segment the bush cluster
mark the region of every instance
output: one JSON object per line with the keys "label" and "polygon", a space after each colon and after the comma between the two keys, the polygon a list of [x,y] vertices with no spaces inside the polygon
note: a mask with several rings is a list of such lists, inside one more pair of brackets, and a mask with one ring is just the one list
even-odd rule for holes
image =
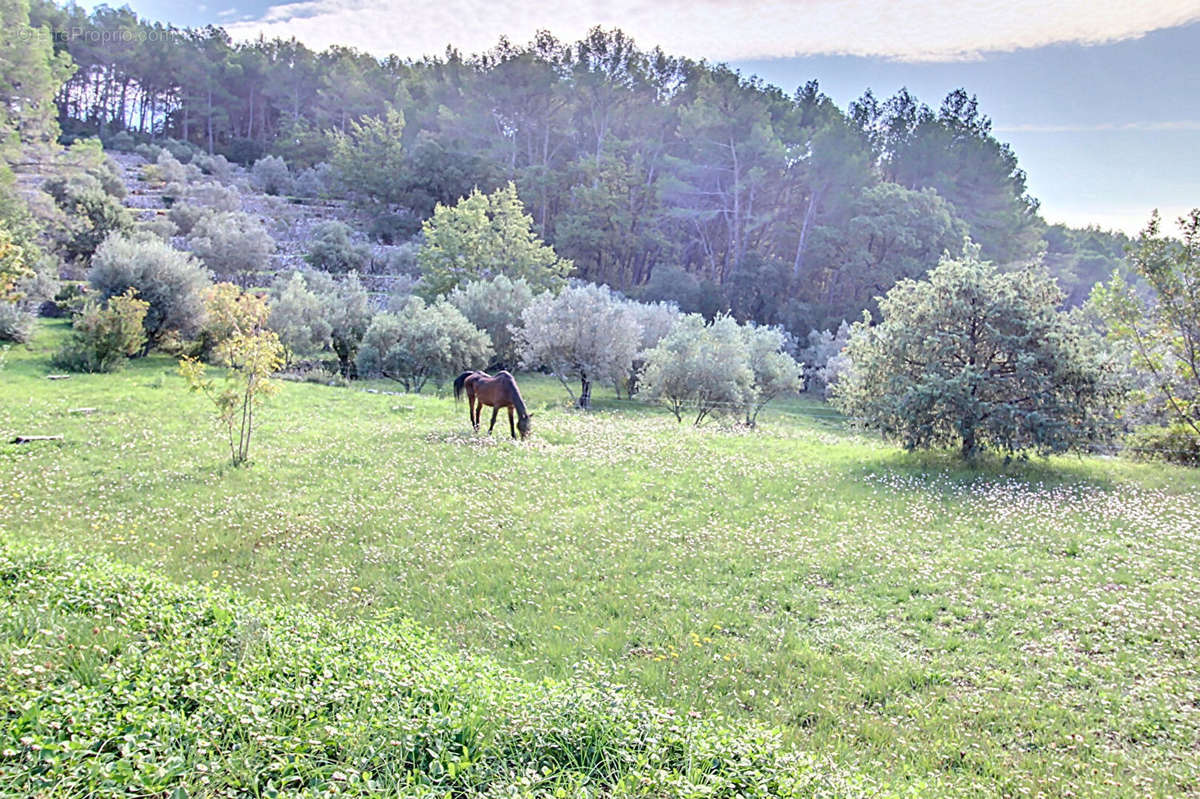
{"label": "bush cluster", "polygon": [[0,642],[12,656],[0,683],[13,711],[0,718],[0,734],[9,743],[0,757],[0,777],[13,794],[35,795],[52,785],[61,795],[122,796],[326,795],[359,796],[646,796],[718,799],[850,795],[866,791],[783,746],[777,733],[721,720],[683,718],[609,684],[524,682],[486,660],[465,658],[440,648],[410,622],[363,621],[350,624],[311,610],[265,604],[217,589],[175,585],[137,570],[100,559],[69,558],[0,544]]}
{"label": "bush cluster", "polygon": [[123,294],[111,297],[105,304],[89,303],[75,319],[70,337],[53,359],[54,366],[70,371],[92,373],[116,371],[131,357],[139,353],[147,341],[143,325],[150,304],[137,298],[135,290],[129,289]]}
{"label": "bush cluster", "polygon": [[191,338],[199,331],[204,316],[203,293],[211,282],[207,270],[190,255],[176,250],[157,238],[114,236],[105,241],[97,251],[88,274],[89,283],[102,301],[134,288],[139,298],[150,305],[144,319],[146,337],[152,345],[159,345],[168,333],[175,333],[184,338]]}
{"label": "bush cluster", "polygon": [[257,273],[268,270],[270,266],[269,258],[275,249],[275,243],[258,218],[239,211],[215,211],[202,214],[191,231],[188,240],[189,249],[205,263],[216,275],[247,286]]}

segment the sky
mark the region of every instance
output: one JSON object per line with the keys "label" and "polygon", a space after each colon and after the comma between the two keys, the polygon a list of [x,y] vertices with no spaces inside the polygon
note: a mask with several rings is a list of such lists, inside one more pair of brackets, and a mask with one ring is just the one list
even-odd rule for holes
{"label": "sky", "polygon": [[417,56],[442,53],[449,44],[468,54],[492,47],[502,34],[517,42],[529,41],[537,29],[547,29],[563,40],[575,40],[595,25],[623,28],[644,47],[660,46],[672,54],[723,62],[790,91],[813,78],[843,108],[869,88],[884,98],[904,86],[932,107],[958,86],[978,96],[981,110],[992,119],[996,137],[1011,144],[1048,221],[1138,231],[1156,207],[1170,221],[1200,203],[1200,0],[745,0],[596,0],[537,4],[515,0],[304,0],[290,3],[238,0],[183,5],[169,0],[129,0],[129,5],[142,16],[181,25],[223,24],[236,39],[292,35],[317,49],[336,43],[382,55]]}

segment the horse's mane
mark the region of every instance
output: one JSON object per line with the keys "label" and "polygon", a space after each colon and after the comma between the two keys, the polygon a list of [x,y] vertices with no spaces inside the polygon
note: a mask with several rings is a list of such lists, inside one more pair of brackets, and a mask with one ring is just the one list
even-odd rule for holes
{"label": "horse's mane", "polygon": [[514,377],[507,370],[503,370],[494,377],[504,380],[511,388],[513,403],[518,416],[522,418],[528,416],[528,411]]}

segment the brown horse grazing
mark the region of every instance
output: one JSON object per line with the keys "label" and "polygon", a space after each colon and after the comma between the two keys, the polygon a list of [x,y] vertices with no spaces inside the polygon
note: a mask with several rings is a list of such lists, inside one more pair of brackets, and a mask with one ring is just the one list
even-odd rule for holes
{"label": "brown horse grazing", "polygon": [[[483,405],[494,407],[488,431],[491,435],[500,408],[507,407],[511,435],[515,440],[518,430],[523,440],[529,432],[531,415],[528,411],[513,376],[508,371],[502,371],[493,377],[481,371],[466,371],[459,375],[453,383],[454,396],[457,401],[465,390],[468,398],[470,418],[473,429],[478,433]],[[515,426],[513,418],[514,408],[518,417]]]}

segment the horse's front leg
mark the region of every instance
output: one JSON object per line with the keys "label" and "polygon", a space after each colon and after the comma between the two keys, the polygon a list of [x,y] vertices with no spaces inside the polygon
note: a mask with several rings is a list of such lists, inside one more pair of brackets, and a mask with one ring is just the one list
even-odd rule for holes
{"label": "horse's front leg", "polygon": [[489,427],[489,435],[491,435],[493,430],[498,413],[500,407],[494,407],[493,410]]}
{"label": "horse's front leg", "polygon": [[507,410],[508,414],[508,418],[510,425],[510,431],[511,437],[515,440],[517,437],[514,422],[514,412],[512,406],[508,406]]}

